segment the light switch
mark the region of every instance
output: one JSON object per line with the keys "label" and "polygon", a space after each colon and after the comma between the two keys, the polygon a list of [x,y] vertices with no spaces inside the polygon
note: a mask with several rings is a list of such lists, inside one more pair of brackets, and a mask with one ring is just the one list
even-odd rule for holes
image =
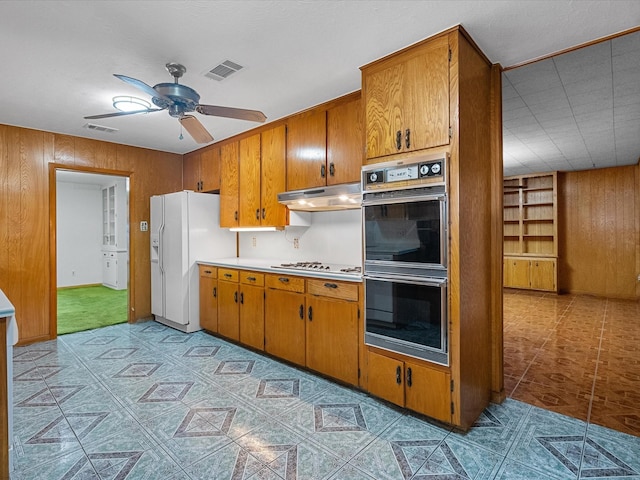
{"label": "light switch", "polygon": [[146,221],[141,221],[140,224],[140,231],[144,232],[147,231],[148,231],[148,222]]}

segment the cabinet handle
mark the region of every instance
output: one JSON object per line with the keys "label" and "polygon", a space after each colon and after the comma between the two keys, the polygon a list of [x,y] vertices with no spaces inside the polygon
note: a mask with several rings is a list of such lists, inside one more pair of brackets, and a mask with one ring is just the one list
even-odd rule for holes
{"label": "cabinet handle", "polygon": [[234,214],[234,218],[237,222],[238,218],[238,211],[235,211]]}
{"label": "cabinet handle", "polygon": [[204,273],[209,274],[213,273],[212,272],[211,270],[204,270]]}
{"label": "cabinet handle", "polygon": [[313,307],[309,306],[308,311],[308,317],[309,321],[312,321],[312,308]]}
{"label": "cabinet handle", "polygon": [[299,315],[300,319],[304,319],[304,306],[301,304],[299,308]]}
{"label": "cabinet handle", "polygon": [[199,182],[199,187],[198,187],[201,192],[203,189],[203,181],[199,181],[198,184]]}
{"label": "cabinet handle", "polygon": [[251,276],[246,278],[248,279],[246,280],[254,282],[257,280],[256,277]]}
{"label": "cabinet handle", "polygon": [[287,283],[289,282],[289,278],[285,277],[279,277],[279,279],[278,280],[283,283]]}
{"label": "cabinet handle", "polygon": [[407,149],[410,148],[410,129],[406,129],[405,134],[405,144]]}
{"label": "cabinet handle", "polygon": [[226,273],[223,275],[227,278],[231,278],[232,276],[233,275],[229,273]]}
{"label": "cabinet handle", "polygon": [[214,287],[213,290],[213,297],[216,298],[217,298],[217,287]]}
{"label": "cabinet handle", "polygon": [[238,303],[238,292],[236,292],[238,291],[234,292],[234,302],[237,303]]}
{"label": "cabinet handle", "polygon": [[338,285],[334,283],[324,283],[324,286],[328,288],[337,289],[338,287]]}
{"label": "cabinet handle", "polygon": [[400,150],[402,147],[402,134],[401,130],[398,130],[396,133],[396,146],[397,150]]}
{"label": "cabinet handle", "polygon": [[331,162],[329,166],[329,173],[331,177],[335,176],[335,166],[334,162]]}
{"label": "cabinet handle", "polygon": [[324,165],[322,165],[320,171],[321,169],[321,177],[324,178],[325,178],[326,174],[326,166]]}
{"label": "cabinet handle", "polygon": [[240,304],[244,304],[244,297],[243,293],[244,292],[240,293]]}
{"label": "cabinet handle", "polygon": [[262,219],[265,219],[266,217],[266,209],[264,208],[262,208]]}
{"label": "cabinet handle", "polygon": [[260,218],[260,209],[258,209],[260,208],[256,209],[256,220],[259,220]]}
{"label": "cabinet handle", "polygon": [[410,387],[412,386],[412,371],[410,367],[408,368],[407,369],[407,386]]}
{"label": "cabinet handle", "polygon": [[396,371],[396,382],[398,385],[401,384],[402,380],[401,375],[402,371],[400,366],[397,366]]}

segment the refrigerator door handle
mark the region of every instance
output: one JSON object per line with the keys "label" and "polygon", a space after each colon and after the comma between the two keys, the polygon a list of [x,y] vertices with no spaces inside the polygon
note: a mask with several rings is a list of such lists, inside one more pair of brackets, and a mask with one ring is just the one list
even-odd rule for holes
{"label": "refrigerator door handle", "polygon": [[165,227],[164,220],[159,230],[159,235],[158,258],[158,263],[160,272],[164,277],[164,268],[163,245],[164,241],[163,239]]}

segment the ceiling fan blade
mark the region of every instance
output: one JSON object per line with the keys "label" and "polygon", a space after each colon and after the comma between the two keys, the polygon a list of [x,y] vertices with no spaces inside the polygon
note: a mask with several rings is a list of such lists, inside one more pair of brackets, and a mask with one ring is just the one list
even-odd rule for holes
{"label": "ceiling fan blade", "polygon": [[264,122],[267,118],[261,111],[236,108],[199,104],[195,110],[198,112],[205,115],[217,116],[245,120],[259,122]]}
{"label": "ceiling fan blade", "polygon": [[171,99],[165,96],[160,94],[152,87],[148,85],[140,80],[130,77],[118,74],[114,74],[114,76],[125,82],[130,84],[143,91],[152,97],[162,98],[164,100],[170,103],[174,103]]}
{"label": "ceiling fan blade", "polygon": [[214,140],[213,138],[198,119],[194,116],[190,115],[183,115],[179,120],[181,124],[187,131],[197,143],[202,144],[211,142]]}
{"label": "ceiling fan blade", "polygon": [[135,114],[155,112],[165,110],[159,108],[157,109],[152,109],[140,110],[128,112],[119,112],[103,114],[90,116],[85,116],[84,119],[99,119],[113,117],[129,115]]}

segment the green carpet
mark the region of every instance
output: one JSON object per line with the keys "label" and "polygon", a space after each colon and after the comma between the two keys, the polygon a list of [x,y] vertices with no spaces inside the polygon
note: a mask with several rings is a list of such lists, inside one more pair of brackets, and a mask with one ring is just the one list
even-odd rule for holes
{"label": "green carpet", "polygon": [[102,286],[83,287],[59,289],[57,293],[57,331],[59,335],[98,328],[126,322],[127,318],[127,290],[115,290]]}

